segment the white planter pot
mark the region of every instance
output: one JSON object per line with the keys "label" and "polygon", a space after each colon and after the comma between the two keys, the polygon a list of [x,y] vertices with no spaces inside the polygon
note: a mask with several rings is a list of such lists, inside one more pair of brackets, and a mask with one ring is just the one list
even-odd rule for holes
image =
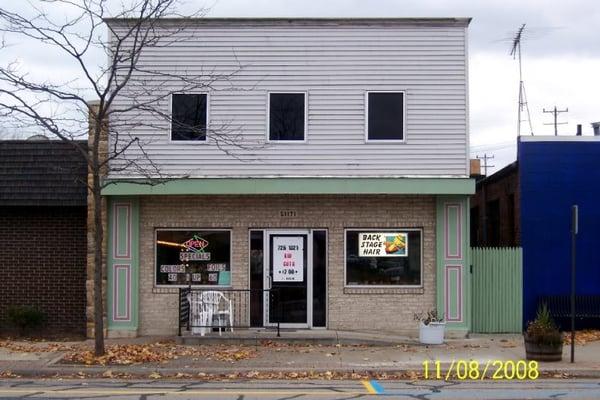
{"label": "white planter pot", "polygon": [[426,344],[443,344],[444,340],[445,322],[431,322],[430,324],[426,325],[420,322],[419,335],[419,339],[421,343]]}

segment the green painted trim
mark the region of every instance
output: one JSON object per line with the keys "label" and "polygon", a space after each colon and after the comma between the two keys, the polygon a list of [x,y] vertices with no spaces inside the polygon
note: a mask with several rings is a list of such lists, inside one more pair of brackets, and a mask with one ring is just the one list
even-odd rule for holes
{"label": "green painted trim", "polygon": [[469,195],[475,193],[475,180],[468,178],[207,178],[205,179],[178,179],[155,185],[144,184],[142,179],[139,183],[114,181],[103,189],[102,194],[108,196],[159,195],[230,194],[406,194]]}
{"label": "green painted trim", "polygon": [[117,304],[116,306],[117,314],[120,315],[127,313],[127,308],[128,306],[126,302],[127,298],[127,292],[129,283],[127,280],[127,271],[123,269],[119,269],[116,273],[117,275],[116,279],[119,283],[118,286],[120,290],[116,297],[117,299]]}
{"label": "green painted trim", "polygon": [[459,239],[457,233],[459,212],[456,208],[448,209],[448,227],[447,231],[448,233],[448,251],[453,254],[459,253]]}
{"label": "green painted trim", "polygon": [[118,240],[116,244],[116,248],[117,254],[122,254],[126,252],[129,245],[128,240],[127,233],[126,235],[127,226],[129,223],[130,216],[126,212],[117,213],[117,222],[118,226],[117,229],[119,233]]}
{"label": "green painted trim", "polygon": [[452,315],[456,315],[460,313],[459,306],[459,296],[458,289],[459,291],[458,279],[459,275],[456,269],[454,269],[448,272],[448,288],[450,292],[449,297],[449,302],[448,309]]}
{"label": "green painted trim", "polygon": [[[107,207],[108,228],[107,237],[107,291],[106,295],[107,313],[107,328],[112,331],[119,330],[137,331],[139,324],[139,207],[137,198],[128,198],[114,197],[108,199]],[[115,216],[115,205],[124,206],[118,208],[122,210]],[[127,307],[127,299],[129,299],[129,311]],[[117,276],[115,281],[115,267]],[[118,320],[120,315],[123,320]],[[115,297],[118,301],[115,305]],[[126,314],[127,318],[123,318]]]}
{"label": "green painted trim", "polygon": [[[436,208],[436,306],[439,314],[445,314],[445,287],[446,265],[462,267],[462,295],[461,299],[462,305],[462,322],[447,322],[447,329],[459,331],[469,331],[471,327],[471,284],[470,261],[470,231],[469,227],[470,217],[469,198],[465,196],[438,196]],[[445,207],[447,203],[460,204],[462,210],[461,215],[461,258],[447,258],[445,246],[446,234]],[[451,255],[456,254],[456,224],[451,223],[448,230],[448,239]],[[449,287],[450,291],[450,312],[456,311],[458,296],[456,285],[451,283]],[[456,274],[456,270],[450,270],[449,275],[451,277]],[[456,214],[450,211],[448,216],[456,218]]]}

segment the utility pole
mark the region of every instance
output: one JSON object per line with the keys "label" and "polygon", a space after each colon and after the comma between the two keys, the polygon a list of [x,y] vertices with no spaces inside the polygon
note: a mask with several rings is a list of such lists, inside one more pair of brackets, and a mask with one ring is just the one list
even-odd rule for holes
{"label": "utility pole", "polygon": [[571,353],[570,360],[573,364],[575,360],[575,333],[576,293],[576,242],[578,231],[578,223],[579,219],[578,214],[578,205],[572,205],[571,239],[571,311]]}
{"label": "utility pole", "polygon": [[568,123],[566,122],[558,122],[558,114],[563,113],[569,112],[568,108],[559,111],[555,105],[554,108],[549,110],[543,109],[543,113],[548,113],[553,114],[554,122],[552,123],[544,123],[544,125],[554,125],[555,136],[558,136],[558,131],[557,129],[558,125],[563,125]]}
{"label": "utility pole", "polygon": [[488,172],[488,168],[492,168],[496,166],[492,165],[490,165],[488,164],[488,160],[494,159],[494,156],[492,155],[488,155],[485,152],[483,156],[476,156],[477,159],[482,160],[483,160],[483,164],[484,174],[487,178]]}

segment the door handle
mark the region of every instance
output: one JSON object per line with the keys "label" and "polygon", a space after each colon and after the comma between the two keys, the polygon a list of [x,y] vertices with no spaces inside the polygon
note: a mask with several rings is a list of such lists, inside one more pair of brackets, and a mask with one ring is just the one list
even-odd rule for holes
{"label": "door handle", "polygon": [[271,290],[272,288],[272,276],[269,275],[268,278],[268,289]]}

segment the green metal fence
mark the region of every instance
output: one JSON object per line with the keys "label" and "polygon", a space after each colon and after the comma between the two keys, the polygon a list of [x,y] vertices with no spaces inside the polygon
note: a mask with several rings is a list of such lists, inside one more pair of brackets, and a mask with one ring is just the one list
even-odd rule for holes
{"label": "green metal fence", "polygon": [[522,274],[522,248],[517,247],[513,248],[471,248],[472,278],[472,331],[479,333],[517,333],[522,331],[522,303],[523,295]]}

